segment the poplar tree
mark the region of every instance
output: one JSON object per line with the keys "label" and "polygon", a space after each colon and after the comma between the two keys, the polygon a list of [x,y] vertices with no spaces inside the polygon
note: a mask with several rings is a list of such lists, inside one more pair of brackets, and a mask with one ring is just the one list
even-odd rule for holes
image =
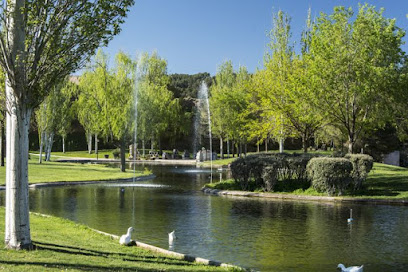
{"label": "poplar tree", "polygon": [[120,30],[120,26],[134,0],[98,0],[94,1],[80,0],[61,1],[57,0],[43,1],[9,0],[1,2],[0,22],[1,26],[0,37],[0,63],[6,74],[7,134],[6,196],[6,204],[5,243],[6,247],[16,249],[32,248],[30,230],[28,196],[28,133],[31,116],[34,108],[39,105],[47,94],[57,82],[76,70],[92,55],[99,46],[107,44]]}

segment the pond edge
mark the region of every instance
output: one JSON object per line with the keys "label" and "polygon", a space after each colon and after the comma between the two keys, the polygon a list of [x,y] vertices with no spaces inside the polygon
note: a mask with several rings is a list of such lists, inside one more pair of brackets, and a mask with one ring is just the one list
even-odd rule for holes
{"label": "pond edge", "polygon": [[378,205],[408,205],[408,200],[402,199],[381,199],[359,198],[336,197],[322,196],[316,196],[294,195],[287,194],[269,193],[258,192],[240,191],[233,191],[205,188],[200,189],[206,194],[221,196],[251,197],[284,200],[297,200],[304,201],[327,202],[352,203],[362,203]]}

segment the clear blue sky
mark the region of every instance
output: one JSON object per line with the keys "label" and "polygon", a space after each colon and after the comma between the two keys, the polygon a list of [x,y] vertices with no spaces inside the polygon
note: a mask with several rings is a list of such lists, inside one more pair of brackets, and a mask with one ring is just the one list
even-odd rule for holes
{"label": "clear blue sky", "polygon": [[[312,8],[312,16],[318,16],[319,12],[332,13],[333,7],[338,5],[351,6],[356,12],[359,1],[347,0],[222,0],[135,0],[136,4],[132,7],[120,34],[113,39],[105,51],[112,57],[120,50],[135,56],[139,53],[157,51],[159,55],[167,60],[169,73],[183,73],[192,74],[200,72],[208,72],[214,75],[219,64],[226,60],[231,60],[236,68],[241,64],[246,66],[251,73],[258,67],[261,68],[264,51],[269,40],[266,35],[272,27],[272,14],[280,9],[287,13],[292,19],[292,39],[297,42],[304,27],[308,8]],[[384,7],[386,18],[397,18],[397,25],[407,31],[408,27],[408,20],[405,16],[408,12],[408,0],[392,0],[374,1],[365,1],[377,7]],[[407,51],[408,46],[406,44],[403,49]]]}

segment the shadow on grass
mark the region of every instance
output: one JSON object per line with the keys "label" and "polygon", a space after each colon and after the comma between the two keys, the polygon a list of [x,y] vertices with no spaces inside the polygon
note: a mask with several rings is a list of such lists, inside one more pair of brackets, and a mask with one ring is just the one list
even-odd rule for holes
{"label": "shadow on grass", "polygon": [[[10,261],[0,260],[0,264],[4,264],[20,266],[25,266],[29,265],[38,266],[50,268],[56,268],[60,269],[65,268],[82,270],[87,271],[135,271],[136,268],[132,267],[133,268],[127,268],[125,267],[108,265],[107,267],[103,266],[84,264],[75,264],[67,263],[59,262],[61,263],[56,262],[52,263],[44,262],[37,262],[15,261]],[[150,269],[142,268],[138,267],[136,271],[157,271],[157,269],[152,268]],[[172,271],[177,271],[176,269]],[[42,270],[37,270],[40,271]]]}
{"label": "shadow on grass", "polygon": [[184,266],[189,265],[181,260],[173,259],[174,261],[170,262],[166,261],[166,257],[146,256],[147,255],[138,256],[117,252],[111,252],[97,251],[97,250],[78,247],[48,243],[41,242],[37,241],[32,241],[35,245],[37,250],[46,250],[66,254],[89,256],[107,258],[115,258],[119,259],[123,261],[135,262],[152,263],[157,263],[167,265]]}

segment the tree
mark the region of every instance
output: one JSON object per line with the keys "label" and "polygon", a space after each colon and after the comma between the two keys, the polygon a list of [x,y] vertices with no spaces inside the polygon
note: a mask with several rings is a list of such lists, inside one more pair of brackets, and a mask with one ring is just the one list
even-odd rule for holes
{"label": "tree", "polygon": [[404,54],[401,48],[404,31],[395,25],[395,19],[389,19],[382,17],[383,10],[377,11],[373,6],[365,5],[359,7],[358,13],[353,21],[353,13],[352,8],[336,7],[331,15],[321,14],[311,32],[310,51],[307,55],[309,78],[312,85],[312,105],[319,111],[322,116],[348,136],[348,151],[352,154],[356,141],[363,135],[364,131],[382,124],[392,116],[387,101],[401,89],[399,85],[400,67],[404,58]]}
{"label": "tree", "polygon": [[155,51],[151,56],[147,53],[144,53],[138,62],[138,80],[137,84],[138,100],[137,125],[138,137],[142,142],[143,155],[145,155],[145,144],[149,139],[151,143],[151,149],[153,150],[155,144],[160,143],[160,139],[164,132],[168,129],[173,117],[178,115],[176,112],[180,109],[178,100],[173,98],[173,93],[168,90],[169,78],[167,74],[167,61],[159,57],[159,56]]}
{"label": "tree", "polygon": [[284,108],[290,103],[287,95],[291,90],[289,79],[291,72],[292,74],[294,53],[293,48],[290,43],[290,18],[280,10],[273,18],[274,26],[269,35],[271,40],[268,45],[270,52],[266,52],[264,59],[264,65],[265,69],[257,72],[254,77],[253,91],[257,93],[258,99],[254,100],[259,104],[255,105],[254,109],[259,112],[263,120],[272,120],[273,126],[267,125],[271,128],[270,133],[279,141],[279,151],[283,153],[284,145],[284,139],[289,136],[293,136],[293,131],[289,125],[290,121],[285,114]]}
{"label": "tree", "polygon": [[73,1],[37,1],[12,0],[2,3],[0,41],[1,54],[0,63],[6,75],[7,125],[6,208],[5,241],[6,247],[15,249],[32,248],[30,232],[28,197],[28,132],[31,114],[57,82],[79,68],[100,45],[106,45],[111,38],[120,31],[120,25],[123,21],[133,0],[110,1],[106,0],[92,1],[81,0]]}

